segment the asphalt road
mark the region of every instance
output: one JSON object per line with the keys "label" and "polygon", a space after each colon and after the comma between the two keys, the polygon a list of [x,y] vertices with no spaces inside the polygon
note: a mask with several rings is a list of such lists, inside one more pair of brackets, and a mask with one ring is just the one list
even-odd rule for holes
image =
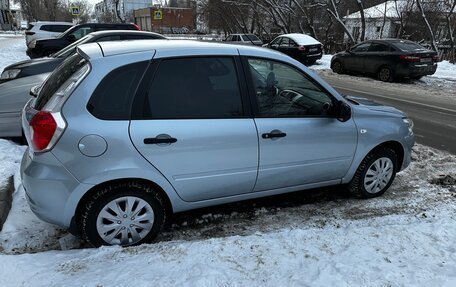
{"label": "asphalt road", "polygon": [[382,104],[393,106],[405,112],[414,122],[414,131],[416,139],[418,143],[456,154],[456,93],[451,96],[445,95],[444,97],[428,96],[430,94],[426,90],[420,91],[415,87],[411,87],[410,84],[405,84],[403,90],[398,90],[397,85],[390,89],[389,84],[380,85],[371,81],[353,80],[342,79],[336,76],[324,75],[320,76],[342,94],[365,97],[376,101]]}

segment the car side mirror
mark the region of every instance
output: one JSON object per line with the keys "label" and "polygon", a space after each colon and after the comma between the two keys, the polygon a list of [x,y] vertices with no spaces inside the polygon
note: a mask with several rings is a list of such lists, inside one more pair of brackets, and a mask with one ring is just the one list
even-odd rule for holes
{"label": "car side mirror", "polygon": [[75,42],[77,40],[75,36],[76,35],[71,34],[67,36],[67,40],[71,42]]}
{"label": "car side mirror", "polygon": [[351,108],[348,104],[343,101],[339,101],[337,105],[338,106],[336,115],[338,120],[342,122],[344,122],[348,121],[351,117]]}
{"label": "car side mirror", "polygon": [[41,85],[35,85],[37,86],[33,86],[30,91],[29,93],[30,95],[31,96],[36,98],[38,95],[39,90],[40,86]]}

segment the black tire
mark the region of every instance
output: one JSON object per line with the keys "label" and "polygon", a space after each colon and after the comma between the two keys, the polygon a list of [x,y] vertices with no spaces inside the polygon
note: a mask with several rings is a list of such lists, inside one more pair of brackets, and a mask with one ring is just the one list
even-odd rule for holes
{"label": "black tire", "polygon": [[393,70],[388,66],[383,66],[379,68],[377,73],[377,77],[380,81],[387,82],[392,82],[393,80]]}
{"label": "black tire", "polygon": [[332,63],[331,68],[334,73],[341,74],[344,72],[343,69],[342,63],[338,60],[336,60]]}
{"label": "black tire", "polygon": [[310,61],[306,61],[305,64],[307,66],[314,65],[316,62],[316,60],[312,60]]}
{"label": "black tire", "polygon": [[[348,185],[348,191],[352,194],[358,197],[363,198],[372,198],[380,196],[389,188],[394,180],[396,173],[398,169],[397,156],[394,150],[385,147],[375,150],[370,153],[363,159],[350,183]],[[387,158],[391,160],[393,166],[392,169],[392,174],[390,178],[385,186],[379,190],[375,192],[370,192],[366,190],[365,185],[365,180],[367,172],[376,161],[383,158]]]}
{"label": "black tire", "polygon": [[122,245],[129,246],[152,242],[161,230],[166,220],[166,215],[165,202],[162,195],[149,186],[135,181],[119,183],[106,186],[96,191],[84,205],[79,215],[79,225],[80,233],[86,241],[90,242],[93,246],[98,247],[102,245],[112,245],[103,240],[97,229],[97,218],[99,214],[106,205],[113,200],[128,196],[141,199],[148,203],[152,209],[154,217],[152,227],[148,233],[139,241],[129,244]]}
{"label": "black tire", "polygon": [[410,78],[414,80],[419,80],[424,76],[415,76],[413,77]]}

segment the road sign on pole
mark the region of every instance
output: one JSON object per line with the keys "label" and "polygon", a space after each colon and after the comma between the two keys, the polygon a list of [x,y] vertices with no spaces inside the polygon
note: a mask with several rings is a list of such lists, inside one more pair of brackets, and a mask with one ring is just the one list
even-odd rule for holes
{"label": "road sign on pole", "polygon": [[162,10],[156,10],[152,13],[154,13],[154,20],[161,20],[163,19],[163,15]]}
{"label": "road sign on pole", "polygon": [[72,6],[71,9],[71,14],[74,16],[79,16],[80,12],[80,8],[77,6]]}

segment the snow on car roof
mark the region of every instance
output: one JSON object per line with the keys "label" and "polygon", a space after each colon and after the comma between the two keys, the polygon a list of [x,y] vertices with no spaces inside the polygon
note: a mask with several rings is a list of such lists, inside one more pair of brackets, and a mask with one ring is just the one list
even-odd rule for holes
{"label": "snow on car roof", "polygon": [[304,34],[298,33],[293,33],[289,34],[285,34],[280,36],[281,37],[287,37],[291,39],[297,43],[299,45],[308,45],[321,44],[321,43],[312,37]]}

